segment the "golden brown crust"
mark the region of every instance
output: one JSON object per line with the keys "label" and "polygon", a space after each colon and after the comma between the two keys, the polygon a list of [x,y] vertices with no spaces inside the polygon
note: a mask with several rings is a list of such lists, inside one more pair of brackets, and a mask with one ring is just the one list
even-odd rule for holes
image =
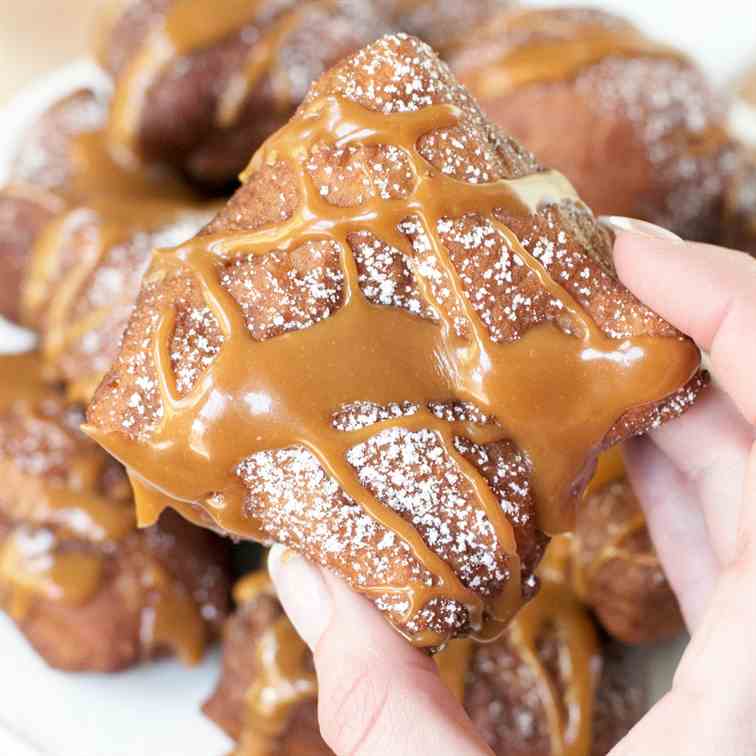
{"label": "golden brown crust", "polygon": [[[452,67],[491,119],[535,152],[541,159],[565,173],[597,215],[615,214],[646,219],[694,240],[715,241],[719,232],[724,183],[733,166],[733,145],[725,131],[727,107],[694,64],[674,50],[655,47],[625,20],[600,11],[581,9],[535,10],[506,12],[480,30],[451,60]],[[566,64],[581,40],[584,63]],[[555,61],[549,70],[542,59],[548,54]],[[616,38],[613,44],[606,43],[609,36]],[[585,54],[594,45],[595,55]]]}

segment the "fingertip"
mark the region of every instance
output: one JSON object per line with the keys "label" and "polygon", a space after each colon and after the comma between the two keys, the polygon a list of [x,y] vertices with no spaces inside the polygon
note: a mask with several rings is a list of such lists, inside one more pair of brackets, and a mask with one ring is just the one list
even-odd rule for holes
{"label": "fingertip", "polygon": [[304,557],[277,543],[270,551],[268,557],[268,569],[282,606],[298,633],[311,649],[314,649],[328,626],[333,612],[333,601],[325,581],[323,571],[310,563]]}

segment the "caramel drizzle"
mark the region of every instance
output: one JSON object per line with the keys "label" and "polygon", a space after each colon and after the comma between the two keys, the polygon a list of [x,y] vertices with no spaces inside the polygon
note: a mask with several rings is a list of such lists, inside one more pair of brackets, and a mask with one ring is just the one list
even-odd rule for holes
{"label": "caramel drizzle", "polygon": [[[170,504],[197,521],[197,505],[223,529],[240,537],[267,540],[260,523],[251,521],[244,513],[245,490],[233,472],[242,459],[259,451],[300,446],[312,452],[329,475],[377,521],[408,543],[418,560],[434,575],[433,585],[373,586],[369,594],[400,594],[410,606],[401,622],[406,623],[434,598],[452,599],[466,608],[476,638],[497,636],[520,605],[519,564],[511,526],[484,477],[455,450],[454,437],[462,434],[481,444],[508,437],[530,456],[535,472],[533,487],[540,505],[539,524],[550,533],[571,528],[576,481],[614,423],[631,407],[663,400],[691,378],[700,362],[696,348],[685,340],[639,337],[616,341],[605,336],[581,307],[521,245],[515,235],[496,218],[498,209],[528,217],[541,205],[576,197],[564,178],[551,173],[474,185],[455,180],[434,169],[419,153],[417,144],[422,135],[458,124],[461,112],[447,104],[385,116],[336,97],[318,99],[262,147],[247,172],[285,156],[298,164],[300,206],[291,219],[277,227],[231,236],[201,236],[173,250],[162,250],[155,256],[151,275],[159,276],[188,265],[196,276],[225,337],[221,353],[190,395],[179,397],[172,375],[168,343],[173,316],[166,312],[153,347],[164,410],[160,426],[147,442],[135,444],[120,434],[86,429],[99,443],[128,465],[138,485],[137,504],[143,525]],[[428,429],[436,432],[493,524],[501,550],[511,556],[511,578],[502,596],[489,602],[462,584],[452,568],[428,546],[410,523],[369,494],[344,456],[349,449],[385,428]],[[235,256],[290,250],[309,241],[331,241],[339,245],[344,276],[344,306],[329,319],[303,331],[259,343],[250,338],[241,309],[220,284],[218,264]],[[572,318],[573,336],[550,324],[533,328],[517,342],[494,344],[470,303],[435,225],[441,218],[458,218],[476,212],[493,222],[517,257]],[[396,201],[373,199],[355,209],[329,206],[309,179],[303,163],[318,141],[345,147],[351,144],[396,144],[405,151],[414,172],[415,188],[409,198]],[[423,294],[437,312],[440,326],[396,309],[371,305],[361,293],[355,260],[347,251],[349,234],[363,229],[406,253]],[[507,430],[442,421],[426,409],[346,434],[330,427],[329,416],[343,404],[359,399],[383,405],[402,398],[423,407],[454,398],[473,403],[488,415],[500,417]],[[458,337],[452,316],[438,303],[417,259],[398,227],[406,218],[417,218],[451,287],[451,297],[465,315],[472,338]],[[444,639],[431,631],[409,637],[417,645],[436,645]],[[357,334],[370,334],[380,349],[354,349]],[[254,392],[269,409],[261,414],[244,398]]]}
{"label": "caramel drizzle", "polygon": [[96,594],[102,577],[103,559],[100,553],[74,550],[64,551],[56,550],[56,537],[49,531],[36,532],[36,538],[44,540],[40,546],[26,528],[22,527],[14,530],[0,545],[0,605],[15,621],[23,621],[28,614],[34,601],[40,598],[73,607],[85,604]]}
{"label": "caramel drizzle", "polygon": [[[520,656],[536,674],[549,727],[553,756],[588,756],[591,752],[593,733],[592,724],[599,672],[601,667],[599,643],[595,627],[586,611],[575,596],[561,584],[544,581],[538,596],[517,615],[509,630],[510,640]],[[566,689],[563,696],[539,656],[537,643],[544,633],[554,630],[565,647],[564,656],[560,653],[559,663],[566,680]]]}
{"label": "caramel drizzle", "polygon": [[[682,52],[668,45],[651,40],[631,24],[624,24],[619,28],[611,28],[598,24],[586,24],[559,39],[533,40],[526,44],[510,46],[496,59],[478,67],[473,59],[468,69],[464,64],[459,72],[460,80],[478,97],[483,99],[502,96],[520,87],[532,84],[562,81],[576,76],[580,71],[611,57],[632,57],[663,58],[684,61],[689,60]],[[500,16],[490,33],[494,38],[529,30],[536,34],[541,30],[545,14],[551,26],[557,21],[548,11],[534,11],[526,9],[515,13],[506,13]]]}
{"label": "caramel drizzle", "polygon": [[[278,751],[277,744],[286,731],[294,708],[301,702],[317,699],[317,681],[314,673],[307,669],[307,663],[311,656],[309,649],[297,633],[286,615],[282,614],[275,622],[258,640],[255,653],[257,675],[253,684],[247,692],[243,732],[236,753],[240,756],[274,756]],[[235,588],[234,593],[237,603],[249,603],[264,595],[276,598],[275,590],[265,570],[246,576]]]}
{"label": "caramel drizzle", "polygon": [[[134,163],[138,150],[139,131],[148,91],[171,61],[191,55],[221,41],[256,21],[263,6],[262,0],[228,0],[220,4],[215,0],[174,0],[166,14],[149,34],[133,60],[117,81],[110,121],[110,143],[120,157]],[[221,87],[216,113],[216,124],[224,129],[232,126],[252,90],[267,73],[276,72],[272,82],[276,104],[282,111],[290,105],[290,79],[277,62],[282,45],[303,15],[315,5],[332,6],[335,0],[316,0],[312,2],[294,3],[273,20],[269,28],[260,30],[261,36],[254,44],[241,70],[233,72]]]}
{"label": "caramel drizzle", "polygon": [[201,660],[207,640],[207,630],[197,603],[182,584],[178,581],[154,558],[148,558],[142,572],[142,583],[149,593],[148,603],[142,610],[140,633],[142,648],[149,653],[159,648],[170,648],[185,665],[193,666]]}
{"label": "caramel drizzle", "polygon": [[[535,674],[549,728],[552,756],[589,756],[592,748],[594,709],[601,663],[600,646],[594,623],[570,586],[572,543],[569,536],[560,536],[553,539],[538,570],[541,581],[539,592],[514,618],[507,631],[507,638],[519,656]],[[463,704],[470,664],[475,652],[475,643],[469,640],[454,641],[435,657],[442,678],[447,686]],[[568,685],[563,697],[541,660],[537,643],[548,633],[556,633],[564,651],[560,653],[559,664]]]}

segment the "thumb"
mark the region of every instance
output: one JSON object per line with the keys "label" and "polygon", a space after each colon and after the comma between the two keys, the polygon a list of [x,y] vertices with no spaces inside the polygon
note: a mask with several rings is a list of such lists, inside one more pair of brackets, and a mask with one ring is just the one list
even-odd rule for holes
{"label": "thumb", "polygon": [[274,546],[269,555],[268,567],[283,607],[299,633],[313,651],[319,686],[319,720],[322,736],[337,755],[384,756],[389,753],[396,756],[432,753],[442,756],[490,756],[491,752],[477,733],[462,707],[442,683],[432,660],[402,639],[367,600],[351,591],[345,583],[281,546]]}

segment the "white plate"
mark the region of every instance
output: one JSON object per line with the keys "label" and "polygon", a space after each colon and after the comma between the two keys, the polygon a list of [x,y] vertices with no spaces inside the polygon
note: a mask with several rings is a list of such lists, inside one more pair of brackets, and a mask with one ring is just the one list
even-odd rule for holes
{"label": "white plate", "polygon": [[[116,676],[68,675],[49,670],[28,647],[9,620],[0,619],[0,753],[9,756],[134,756],[153,752],[162,756],[221,756],[231,747],[228,739],[199,713],[199,705],[214,687],[218,673],[218,654],[211,654],[202,666],[190,670],[170,661],[147,665]],[[716,3],[689,4],[668,0],[599,0],[587,3],[626,12],[650,31],[686,48],[708,66],[713,76],[721,83],[735,75],[756,52],[756,4],[751,0],[720,0]],[[25,125],[55,99],[83,85],[103,86],[103,77],[92,63],[80,61],[43,80],[0,112],[0,186],[14,151],[14,146]],[[650,650],[628,652],[628,662],[643,667],[654,700],[667,692],[685,640]],[[28,349],[31,343],[29,334],[0,321],[0,353]],[[547,0],[546,5],[562,4]]]}

